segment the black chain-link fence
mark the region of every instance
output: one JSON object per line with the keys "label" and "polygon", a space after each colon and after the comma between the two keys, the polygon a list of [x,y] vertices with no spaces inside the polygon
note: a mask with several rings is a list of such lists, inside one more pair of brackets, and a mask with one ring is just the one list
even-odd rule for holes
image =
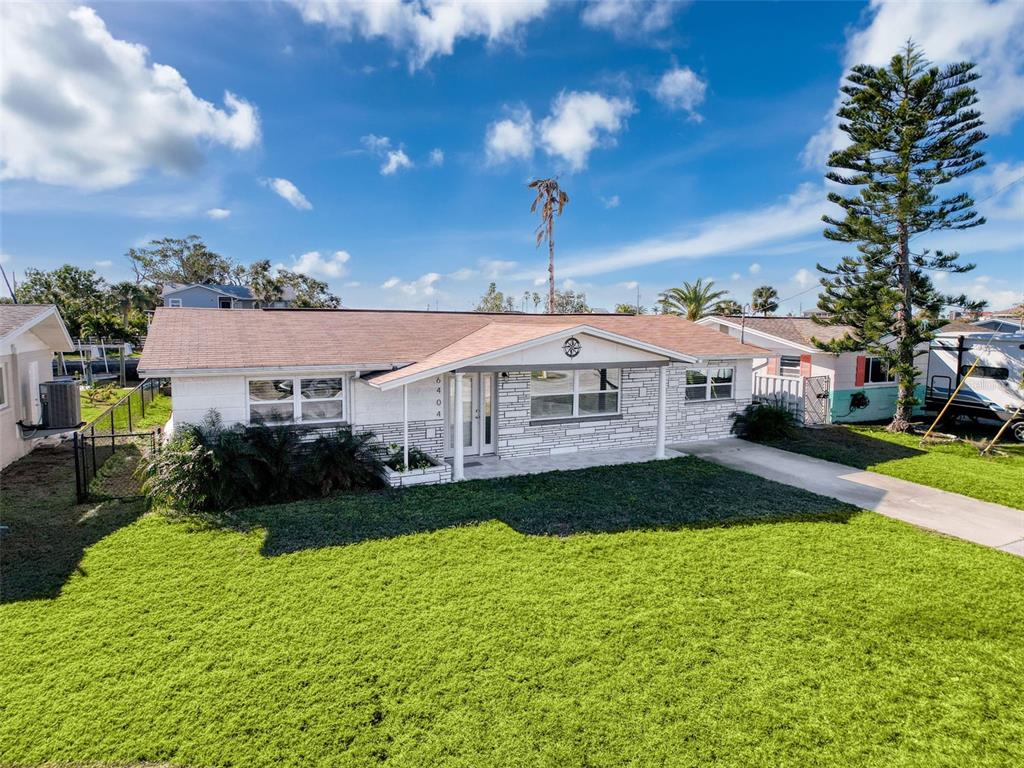
{"label": "black chain-link fence", "polygon": [[148,379],[128,393],[101,415],[74,435],[76,494],[80,503],[92,497],[117,498],[129,498],[140,495],[140,482],[134,471],[142,459],[159,449],[162,427],[170,414],[170,385],[167,379]]}

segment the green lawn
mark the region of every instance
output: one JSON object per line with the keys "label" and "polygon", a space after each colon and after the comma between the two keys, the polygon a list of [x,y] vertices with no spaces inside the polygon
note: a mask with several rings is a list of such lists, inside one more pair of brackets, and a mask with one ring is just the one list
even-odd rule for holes
{"label": "green lawn", "polygon": [[[883,426],[861,426],[846,425],[820,429],[799,429],[795,437],[770,443],[775,447],[876,472],[957,493],[1018,508],[1024,510],[1024,445],[1008,440],[999,444],[998,449],[1007,455],[981,456],[978,448],[966,442],[939,442],[933,441],[923,444],[919,435],[887,432]],[[983,431],[963,431],[960,435],[981,442],[995,434],[994,428]]]}
{"label": "green lawn", "polygon": [[20,464],[6,485],[5,604],[0,607],[0,765],[351,766],[828,766],[1014,766],[1024,762],[1024,559],[922,531],[821,497],[689,458],[635,465],[354,496],[256,509],[214,520],[171,520],[122,505],[69,507],[54,500],[68,491],[52,455],[49,468]]}
{"label": "green lawn", "polygon": [[[148,431],[157,426],[162,427],[171,416],[171,397],[157,393],[153,399],[145,404],[144,415],[141,406],[141,393],[136,392],[132,396],[132,419],[131,426],[133,431]],[[82,420],[87,423],[91,423],[102,415],[112,406],[130,392],[135,390],[131,387],[126,388],[111,388],[94,401],[90,399],[84,389],[80,395],[81,413]],[[113,416],[115,428],[120,432],[128,430],[128,409],[122,406]],[[108,416],[97,426],[97,430],[109,429],[110,417]]]}

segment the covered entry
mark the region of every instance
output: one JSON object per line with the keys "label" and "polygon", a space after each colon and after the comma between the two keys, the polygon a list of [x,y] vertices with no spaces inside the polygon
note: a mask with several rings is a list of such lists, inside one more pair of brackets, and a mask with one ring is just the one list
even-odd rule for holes
{"label": "covered entry", "polygon": [[446,430],[445,437],[445,459],[454,457],[456,435],[461,434],[464,454],[469,456],[494,454],[497,432],[497,373],[468,373],[464,376],[461,391],[461,428],[457,428],[455,403],[456,391],[456,377],[452,375],[446,376],[447,383],[444,406]]}

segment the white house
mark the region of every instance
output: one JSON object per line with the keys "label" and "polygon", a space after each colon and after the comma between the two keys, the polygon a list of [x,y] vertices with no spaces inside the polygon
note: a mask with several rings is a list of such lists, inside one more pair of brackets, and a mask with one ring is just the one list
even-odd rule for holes
{"label": "white house", "polygon": [[675,316],[541,315],[355,310],[268,310],[249,312],[159,308],[149,331],[139,368],[142,375],[172,379],[173,423],[199,423],[214,408],[226,423],[288,422],[313,430],[343,424],[376,433],[383,441],[421,449],[439,459],[448,459],[453,479],[462,479],[466,457],[512,457],[649,445],[653,455],[664,455],[665,444],[728,436],[733,414],[751,401],[751,358],[764,357],[766,351]]}
{"label": "white house", "polygon": [[52,380],[52,360],[55,352],[72,352],[72,341],[55,305],[0,304],[0,469],[31,451],[39,439],[23,437],[17,422],[37,424],[41,417],[40,384]]}
{"label": "white house", "polygon": [[753,391],[755,396],[779,398],[790,403],[806,423],[833,423],[883,420],[892,417],[897,396],[897,387],[884,362],[863,352],[830,353],[815,346],[815,340],[826,342],[840,338],[853,330],[845,325],[822,325],[807,317],[741,317],[716,315],[699,319],[699,325],[718,330],[738,340],[770,350],[767,356],[755,359],[753,363]]}

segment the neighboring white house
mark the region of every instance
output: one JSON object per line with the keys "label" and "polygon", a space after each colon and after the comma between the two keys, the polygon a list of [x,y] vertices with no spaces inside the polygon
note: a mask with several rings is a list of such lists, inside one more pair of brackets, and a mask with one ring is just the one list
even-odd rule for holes
{"label": "neighboring white house", "polygon": [[897,387],[884,362],[863,352],[830,353],[815,346],[814,340],[826,342],[843,337],[853,329],[843,325],[822,325],[807,317],[755,317],[709,316],[697,321],[703,326],[716,329],[736,339],[770,350],[772,354],[754,360],[753,389],[755,397],[776,397],[790,404],[806,423],[832,423],[882,420],[893,416],[897,395]]}
{"label": "neighboring white house", "polygon": [[172,379],[173,424],[200,423],[212,408],[228,423],[287,422],[314,430],[343,424],[373,432],[383,441],[421,449],[439,459],[449,459],[454,479],[461,479],[466,456],[514,457],[649,445],[653,455],[664,455],[664,444],[729,436],[733,414],[751,400],[751,360],[767,352],[681,318],[668,316],[487,314],[483,313],[341,310],[270,310],[250,312],[159,308],[152,323],[139,366],[141,375]]}
{"label": "neighboring white house", "polygon": [[[175,308],[253,309],[260,308],[261,304],[255,297],[251,289],[247,286],[212,284],[181,284],[169,283],[162,286],[161,297],[164,307]],[[265,306],[275,308],[284,308],[289,306],[295,297],[295,292],[289,285],[282,289],[281,299]]]}
{"label": "neighboring white house", "polygon": [[52,380],[52,360],[55,352],[72,352],[72,341],[56,307],[49,305],[0,304],[0,469],[28,453],[37,445],[38,439],[24,439],[18,426],[19,421],[30,424],[38,423],[41,416],[41,406],[39,384]]}

